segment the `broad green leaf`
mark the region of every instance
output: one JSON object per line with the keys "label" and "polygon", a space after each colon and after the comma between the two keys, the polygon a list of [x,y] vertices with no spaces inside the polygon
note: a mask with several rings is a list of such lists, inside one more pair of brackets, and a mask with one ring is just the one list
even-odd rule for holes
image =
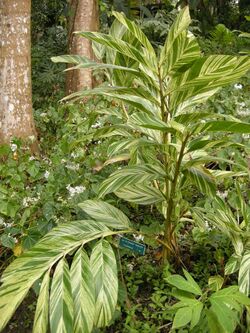
{"label": "broad green leaf", "polygon": [[250,124],[241,122],[228,121],[224,120],[226,121],[208,121],[204,126],[203,130],[206,131],[223,132],[242,133],[250,133]]}
{"label": "broad green leaf", "polygon": [[233,254],[229,259],[225,266],[225,274],[228,275],[232,274],[238,271],[240,267],[241,257],[237,256],[238,255]]}
{"label": "broad green leaf", "polygon": [[118,287],[117,269],[115,256],[111,246],[106,240],[100,240],[94,247],[90,258],[91,268],[94,278],[95,290],[96,298],[95,321],[95,326],[102,327],[108,325],[114,313],[116,304],[117,303]]}
{"label": "broad green leaf", "polygon": [[196,286],[196,281],[194,286],[193,282],[191,282],[191,283],[183,278],[182,276],[173,274],[165,279],[168,283],[174,286],[179,289],[189,292],[195,295],[201,295],[202,293],[199,287]]}
{"label": "broad green leaf", "polygon": [[127,201],[130,202],[143,205],[150,205],[158,203],[163,201],[164,197],[160,190],[154,187],[142,184],[139,184],[135,185],[126,186],[116,191],[115,192],[115,193],[118,197]]}
{"label": "broad green leaf", "polygon": [[125,186],[132,185],[136,183],[140,183],[149,182],[156,179],[160,179],[165,177],[165,171],[161,167],[154,165],[145,164],[143,165],[129,166],[118,170],[111,174],[101,185],[99,191],[99,197],[102,197],[108,193],[115,192],[119,190],[124,188]]}
{"label": "broad green leaf", "polygon": [[113,12],[113,14],[119,22],[125,26],[138,40],[146,49],[150,55],[153,59],[151,60],[155,60],[154,58],[156,57],[154,49],[146,36],[140,28],[132,21],[126,18],[127,17],[123,14],[118,12]]}
{"label": "broad green leaf", "polygon": [[236,322],[237,318],[234,311],[231,310],[225,303],[213,298],[212,300],[210,297],[210,301],[212,305],[210,309],[216,316],[220,324],[225,330],[228,333],[233,333],[236,325]]}
{"label": "broad green leaf", "polygon": [[190,329],[192,329],[199,323],[201,316],[201,315],[203,308],[203,303],[199,301],[197,301],[197,304],[193,307],[192,308],[192,316],[191,320]]}
{"label": "broad green leaf", "polygon": [[217,332],[224,333],[228,333],[223,326],[222,327],[215,313],[210,309],[206,309],[206,316],[208,325],[209,333],[213,333]]}
{"label": "broad green leaf", "polygon": [[250,250],[246,250],[243,255],[242,259],[240,263],[239,276],[238,278],[239,290],[243,293],[247,295],[249,295],[250,291]]}
{"label": "broad green leaf", "polygon": [[33,327],[33,333],[47,333],[48,319],[49,312],[48,314],[49,306],[49,294],[50,274],[50,270],[48,270],[45,274],[43,278],[39,293],[38,301],[37,302],[35,315]]}
{"label": "broad green leaf", "polygon": [[117,229],[128,229],[130,224],[129,220],[125,214],[120,210],[108,203],[103,201],[97,200],[87,200],[77,205],[84,211],[92,218],[97,221],[99,221],[109,227]]}
{"label": "broad green leaf", "polygon": [[115,233],[103,225],[94,221],[90,220],[88,221],[71,221],[73,222],[63,224],[53,229],[34,246],[31,250],[26,252],[15,260],[7,267],[2,276],[1,279],[2,284],[0,288],[0,311],[6,315],[0,317],[0,332],[4,328],[7,323],[34,283],[51,267],[66,254],[84,244],[95,239],[108,236]]}
{"label": "broad green leaf", "polygon": [[211,290],[216,291],[220,290],[222,287],[224,282],[224,278],[222,276],[218,275],[214,276],[209,277],[208,284],[211,289]]}
{"label": "broad green leaf", "polygon": [[95,309],[95,291],[93,281],[93,275],[91,270],[90,263],[87,253],[82,249],[80,248],[76,253],[73,260],[70,271],[72,292],[74,304],[74,333],[83,333],[81,332],[91,333],[93,328]]}
{"label": "broad green leaf", "polygon": [[73,303],[71,286],[70,279],[70,275],[68,265],[66,259],[61,259],[57,265],[53,276],[51,288],[50,301],[50,324],[51,332],[56,333],[64,333],[73,332]]}
{"label": "broad green leaf", "polygon": [[183,268],[183,272],[184,274],[186,279],[190,285],[192,285],[193,290],[196,290],[196,295],[202,295],[202,291],[201,289],[197,283],[189,273],[184,269]]}
{"label": "broad green leaf", "polygon": [[178,329],[178,328],[186,326],[191,320],[192,318],[192,308],[188,307],[185,307],[178,309],[175,315],[172,328],[174,329]]}

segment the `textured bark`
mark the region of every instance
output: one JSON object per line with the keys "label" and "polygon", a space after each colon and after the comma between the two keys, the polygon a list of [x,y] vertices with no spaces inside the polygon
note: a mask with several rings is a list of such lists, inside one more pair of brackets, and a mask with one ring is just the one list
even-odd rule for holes
{"label": "textured bark", "polygon": [[0,0],[0,143],[6,143],[10,142],[11,137],[25,138],[29,136],[36,136],[32,110],[31,83],[30,32],[30,12],[31,0]]}
{"label": "textured bark", "polygon": [[[86,39],[73,34],[74,31],[98,31],[98,5],[96,0],[71,0],[70,3],[69,33],[68,40],[69,40],[68,45],[69,54],[76,55],[74,54],[85,56],[90,59],[94,59],[94,55],[92,49],[91,42]],[[92,88],[94,83],[92,75],[92,71],[88,69],[83,70],[69,71],[68,70],[66,80],[66,93],[69,94],[84,88]]]}

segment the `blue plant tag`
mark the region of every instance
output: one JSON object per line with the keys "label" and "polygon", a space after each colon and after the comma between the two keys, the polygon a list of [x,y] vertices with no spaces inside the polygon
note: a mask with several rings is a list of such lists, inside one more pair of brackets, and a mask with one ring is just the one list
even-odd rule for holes
{"label": "blue plant tag", "polygon": [[133,241],[124,237],[121,237],[119,241],[119,246],[122,248],[126,248],[132,251],[141,255],[145,255],[146,247],[146,245]]}

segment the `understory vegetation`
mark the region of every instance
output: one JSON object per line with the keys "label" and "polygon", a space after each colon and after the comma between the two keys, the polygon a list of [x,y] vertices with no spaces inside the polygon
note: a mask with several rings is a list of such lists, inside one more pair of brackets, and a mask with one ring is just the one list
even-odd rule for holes
{"label": "understory vegetation", "polygon": [[[134,21],[117,11],[104,15],[109,5],[104,0],[101,15],[104,32],[80,32],[81,37],[92,40],[97,61],[93,61],[81,56],[66,55],[65,30],[62,7],[58,8],[57,23],[46,31],[46,38],[34,29],[33,63],[34,113],[39,141],[39,153],[32,153],[28,147],[34,138],[30,137],[25,142],[14,137],[10,145],[0,145],[0,269],[1,273],[0,300],[0,332],[75,333],[164,333],[217,333],[250,332],[250,181],[250,80],[249,38],[219,22],[206,36],[202,31],[203,26],[198,19],[191,21],[188,6],[179,11],[173,8],[167,13],[161,8],[150,16],[145,6],[143,19]],[[81,90],[63,98],[65,64],[73,64],[74,69],[91,68],[100,85],[90,90]],[[20,312],[29,314],[20,320]]]}

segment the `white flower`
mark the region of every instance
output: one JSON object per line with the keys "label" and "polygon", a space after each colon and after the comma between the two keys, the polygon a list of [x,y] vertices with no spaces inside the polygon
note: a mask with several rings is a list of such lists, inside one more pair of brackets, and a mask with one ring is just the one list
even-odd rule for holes
{"label": "white flower", "polygon": [[133,234],[134,239],[137,241],[143,241],[144,237],[145,236]]}
{"label": "white flower", "polygon": [[97,121],[95,124],[91,125],[91,128],[99,128],[101,125],[101,123]]}
{"label": "white flower", "polygon": [[40,197],[39,195],[39,197],[35,198],[37,197],[28,197],[24,198],[22,203],[23,205],[23,207],[27,207],[37,202],[38,200],[39,202]]}
{"label": "white flower", "polygon": [[30,156],[29,159],[29,161],[35,160],[35,157],[34,156]]}
{"label": "white flower", "polygon": [[78,157],[78,154],[73,152],[72,152],[70,156],[74,159]]}
{"label": "white flower", "polygon": [[34,135],[32,135],[27,138],[29,139],[31,143],[35,142],[36,138]]}
{"label": "white flower", "polygon": [[70,184],[66,186],[66,190],[67,189],[69,193],[69,197],[71,198],[78,194],[83,193],[86,189],[86,187],[82,186],[80,186],[72,187]]}
{"label": "white flower", "polygon": [[248,110],[238,110],[237,113],[238,115],[243,116],[245,117],[250,116],[250,109],[246,109]]}
{"label": "white flower", "polygon": [[130,264],[127,264],[128,271],[131,272],[132,272],[134,267],[132,263],[128,263]]}
{"label": "white flower", "polygon": [[205,226],[208,231],[211,231],[212,229],[209,224],[208,221],[205,221]]}
{"label": "white flower", "polygon": [[228,191],[220,192],[222,191],[218,191],[216,192],[217,196],[218,196],[223,199],[225,199],[228,195]]}
{"label": "white flower", "polygon": [[69,162],[68,164],[67,162],[66,168],[72,170],[76,171],[80,169],[80,165],[78,164]]}
{"label": "white flower", "polygon": [[3,225],[4,227],[9,228],[12,226],[12,223],[5,223],[4,221]]}
{"label": "white flower", "polygon": [[234,86],[235,89],[242,89],[243,88],[242,84],[237,84],[237,82]]}
{"label": "white flower", "polygon": [[44,174],[44,176],[47,180],[49,178],[50,172],[46,170]]}
{"label": "white flower", "polygon": [[17,145],[15,144],[11,144],[10,147],[13,153],[14,152],[17,150]]}
{"label": "white flower", "polygon": [[246,106],[245,102],[241,102],[237,104],[241,107],[241,108]]}

